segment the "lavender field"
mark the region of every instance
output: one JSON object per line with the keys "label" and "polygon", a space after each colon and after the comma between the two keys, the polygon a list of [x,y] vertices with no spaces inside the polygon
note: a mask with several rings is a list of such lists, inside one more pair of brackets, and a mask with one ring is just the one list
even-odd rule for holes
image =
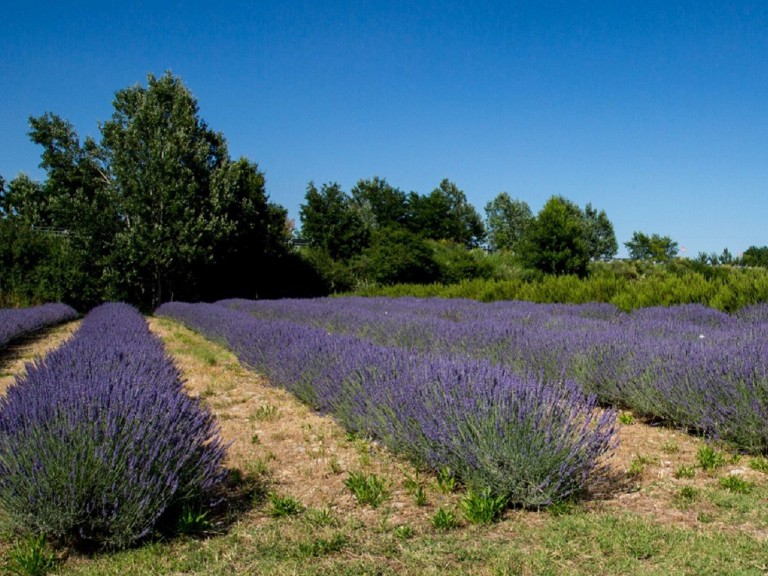
{"label": "lavender field", "polygon": [[[227,305],[168,303],[155,313],[177,319],[212,339],[224,342],[243,362],[266,374],[272,383],[284,387],[318,411],[331,414],[347,429],[379,440],[393,450],[435,470],[449,471],[474,490],[489,490],[515,504],[540,507],[561,501],[584,491],[588,481],[601,473],[602,458],[615,447],[616,411],[598,409],[596,395],[585,393],[575,381],[562,378],[552,379],[532,371],[522,373],[483,358],[472,358],[448,352],[426,351],[331,330],[330,325],[311,325],[311,308],[319,302],[282,302],[279,306],[296,306],[293,319],[286,319],[274,309],[272,319],[260,319],[244,308],[262,303],[231,302]],[[345,301],[327,300],[328,311]],[[301,306],[309,306],[301,324]],[[354,310],[364,312],[361,299]]]}
{"label": "lavender field", "polygon": [[287,388],[316,409],[332,414],[348,428],[378,438],[395,450],[436,469],[451,468],[465,483],[489,487],[523,505],[545,505],[580,491],[614,444],[616,408],[630,408],[637,414],[735,445],[746,452],[764,453],[768,445],[768,306],[760,305],[729,315],[698,305],[643,309],[627,314],[610,305],[545,305],[522,302],[480,303],[466,300],[361,298],[265,301],[228,300],[213,304],[166,303],[156,313],[174,318],[231,348],[243,362],[265,373],[274,384]]}
{"label": "lavender field", "polygon": [[53,303],[27,308],[11,309],[0,309],[0,349],[5,348],[10,342],[34,333],[45,328],[77,318],[78,314],[74,309],[67,305],[58,303]]}
{"label": "lavender field", "polygon": [[245,312],[261,320],[282,321],[354,337],[380,345],[443,358],[485,361],[521,376],[534,375],[552,383],[575,381],[585,394],[595,394],[602,405],[633,409],[636,413],[737,445],[740,449],[757,453],[768,450],[768,431],[764,425],[768,417],[768,304],[755,305],[730,315],[699,305],[647,308],[624,314],[611,304],[549,305],[515,301],[485,304],[469,300],[340,298],[336,299],[265,301],[225,301],[218,304]]}

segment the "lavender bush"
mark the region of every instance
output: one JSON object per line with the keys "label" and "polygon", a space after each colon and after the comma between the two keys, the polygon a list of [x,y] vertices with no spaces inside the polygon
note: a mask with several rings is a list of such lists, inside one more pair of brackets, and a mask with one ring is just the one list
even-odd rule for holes
{"label": "lavender bush", "polygon": [[160,307],[155,314],[174,318],[231,348],[243,362],[265,373],[273,383],[286,388],[317,409],[333,415],[348,429],[380,439],[387,446],[437,470],[448,466],[464,483],[505,496],[510,502],[527,506],[543,506],[566,498],[584,489],[589,475],[597,472],[600,459],[614,447],[616,412],[597,410],[595,397],[586,396],[575,383],[568,381],[551,383],[538,376],[520,376],[487,361],[458,358],[378,345],[353,336],[333,334],[324,329],[279,319],[261,320],[243,312],[211,304],[168,303]]}
{"label": "lavender bush", "polygon": [[106,304],[92,310],[69,342],[29,366],[25,377],[17,379],[0,401],[0,504],[19,530],[106,548],[123,548],[150,534],[160,517],[170,509],[208,497],[223,479],[222,463],[225,453],[213,417],[204,406],[184,393],[179,373],[164,352],[161,342],[150,333],[142,316],[133,308],[124,304]]}
{"label": "lavender bush", "polygon": [[749,452],[768,452],[768,427],[763,426],[768,414],[768,303],[742,309],[732,316],[698,304],[640,309],[627,314],[608,304],[569,305],[520,302],[498,302],[487,304],[462,299],[369,298],[340,298],[336,299],[265,301],[229,300],[219,304],[264,319],[286,319],[334,333],[354,335],[377,344],[450,357],[488,360],[521,376],[534,372],[553,382],[564,377],[578,382],[586,393],[595,393],[603,404],[627,407],[641,414],[732,443]]}
{"label": "lavender bush", "polygon": [[74,309],[67,305],[59,303],[52,303],[29,308],[10,309],[0,309],[0,349],[4,348],[12,341],[34,333],[42,329],[75,319],[79,316]]}

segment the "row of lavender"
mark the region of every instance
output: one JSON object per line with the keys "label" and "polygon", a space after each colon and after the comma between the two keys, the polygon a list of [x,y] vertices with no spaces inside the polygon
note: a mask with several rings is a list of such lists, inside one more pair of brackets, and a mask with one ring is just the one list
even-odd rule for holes
{"label": "row of lavender", "polygon": [[352,335],[333,334],[324,329],[281,319],[262,320],[244,312],[213,304],[166,303],[155,312],[179,321],[230,348],[245,363],[265,373],[273,383],[286,388],[319,411],[332,414],[348,429],[377,438],[389,447],[435,469],[448,468],[468,485],[506,496],[511,502],[527,506],[540,506],[564,499],[584,489],[589,478],[599,473],[601,458],[615,446],[616,412],[597,410],[595,397],[585,395],[577,384],[566,380],[553,383],[534,375],[520,376],[487,361],[453,357],[448,354],[416,354],[401,347],[383,346]]}
{"label": "row of lavender", "polygon": [[571,305],[546,305],[521,302],[500,302],[485,304],[469,300],[360,298],[314,300],[252,301],[233,300],[220,303],[263,319],[281,318],[336,333],[353,334],[385,346],[396,346],[415,351],[487,360],[520,374],[535,373],[553,379],[564,377],[578,381],[587,393],[595,393],[602,403],[620,406],[733,443],[750,452],[768,451],[768,312],[768,304],[757,305],[730,315],[699,305],[641,309],[627,315],[609,304]]}
{"label": "row of lavender", "polygon": [[218,438],[218,427],[207,408],[184,393],[179,373],[165,353],[161,341],[151,334],[142,315],[126,304],[105,304],[91,311],[71,339],[45,357],[27,365],[27,375],[19,377],[0,400],[0,505],[21,531],[107,548],[124,548],[149,534],[161,519],[186,503],[206,499],[223,479],[222,463],[225,451]]}
{"label": "row of lavender", "polygon": [[0,309],[0,349],[6,347],[10,342],[34,333],[42,329],[75,319],[79,316],[74,309],[67,305],[59,303],[52,303],[29,308],[11,309]]}

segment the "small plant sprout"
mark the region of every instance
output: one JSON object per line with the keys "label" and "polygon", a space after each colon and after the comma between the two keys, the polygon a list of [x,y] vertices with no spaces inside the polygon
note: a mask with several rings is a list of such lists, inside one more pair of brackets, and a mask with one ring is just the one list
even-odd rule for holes
{"label": "small plant sprout", "polygon": [[204,511],[185,505],[178,519],[177,526],[178,533],[190,535],[202,533],[211,528],[211,523],[208,517],[208,511]]}
{"label": "small plant sprout", "polygon": [[681,465],[675,470],[674,477],[678,479],[685,478],[691,478],[695,477],[696,471],[694,466],[688,466]]}
{"label": "small plant sprout", "polygon": [[15,547],[10,551],[8,561],[8,566],[10,573],[20,576],[43,576],[49,572],[55,565],[55,559],[53,555],[46,547],[46,539],[44,535],[29,536],[15,545]]}
{"label": "small plant sprout", "polygon": [[761,457],[755,457],[750,460],[749,466],[754,470],[764,473],[768,474],[768,458],[760,456]]}
{"label": "small plant sprout", "polygon": [[348,477],[344,482],[345,486],[351,491],[360,504],[367,504],[374,508],[378,507],[382,503],[388,498],[389,494],[384,479],[374,474],[367,475],[362,473],[351,472]]}
{"label": "small plant sprout", "polygon": [[456,480],[452,471],[447,467],[443,467],[438,471],[437,478],[437,485],[439,490],[444,493],[453,493],[456,489]]}
{"label": "small plant sprout", "polygon": [[460,503],[465,518],[472,523],[477,524],[488,524],[497,520],[503,511],[507,503],[507,498],[502,495],[493,495],[490,488],[486,488],[481,491],[469,490]]}
{"label": "small plant sprout", "polygon": [[698,462],[701,468],[706,471],[710,471],[716,469],[725,465],[726,461],[724,456],[709,445],[705,445],[698,450],[697,455]]}
{"label": "small plant sprout", "polygon": [[631,412],[621,412],[618,417],[619,423],[623,425],[631,425],[635,423],[635,418]]}
{"label": "small plant sprout", "polygon": [[747,494],[751,492],[754,487],[754,484],[746,480],[740,474],[730,474],[719,479],[720,486],[730,492],[741,494]]}
{"label": "small plant sprout", "polygon": [[408,525],[399,525],[394,528],[394,533],[397,538],[404,540],[411,538],[414,534],[412,527]]}
{"label": "small plant sprout", "polygon": [[459,522],[454,512],[441,507],[439,507],[431,519],[431,523],[434,528],[439,531],[447,531],[455,528],[459,526]]}
{"label": "small plant sprout", "polygon": [[270,508],[269,515],[274,518],[279,518],[297,515],[304,511],[304,506],[296,499],[290,496],[280,496],[272,492],[269,496]]}

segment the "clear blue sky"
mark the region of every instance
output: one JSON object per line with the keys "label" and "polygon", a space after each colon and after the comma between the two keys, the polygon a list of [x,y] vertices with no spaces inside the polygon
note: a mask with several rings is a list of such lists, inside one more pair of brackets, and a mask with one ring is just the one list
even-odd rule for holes
{"label": "clear blue sky", "polygon": [[337,181],[348,191],[358,179],[379,176],[407,192],[429,193],[444,177],[456,182],[483,217],[485,204],[503,190],[527,202],[536,213],[549,197],[556,194],[606,210],[621,246],[636,231],[669,235],[692,255],[728,248],[736,255],[751,245],[768,246],[768,2],[680,1],[553,2],[457,1],[137,2],[44,2],[29,0],[5,5],[0,26],[0,172],[8,181],[21,171],[41,180],[40,150],[28,141],[27,117],[51,111],[71,121],[81,136],[99,136],[98,123],[111,117],[113,92],[169,70],[180,76],[199,101],[202,119],[227,138],[232,157],[246,156],[266,172],[268,194],[297,220],[308,182]]}

